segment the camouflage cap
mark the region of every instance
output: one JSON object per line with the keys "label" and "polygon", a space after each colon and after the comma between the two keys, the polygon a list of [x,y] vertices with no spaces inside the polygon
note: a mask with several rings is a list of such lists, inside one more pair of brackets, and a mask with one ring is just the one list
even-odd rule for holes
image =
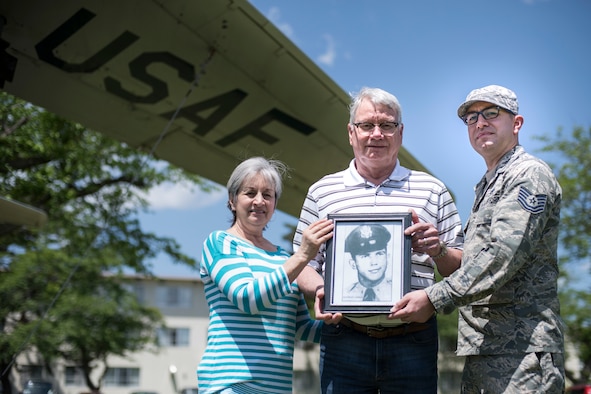
{"label": "camouflage cap", "polygon": [[476,102],[482,101],[497,105],[515,114],[518,114],[519,107],[516,94],[512,91],[504,87],[497,85],[491,85],[473,90],[469,93],[464,102],[459,107],[457,111],[458,116],[461,118],[465,115],[469,107]]}
{"label": "camouflage cap", "polygon": [[379,250],[386,248],[391,236],[387,229],[383,226],[378,224],[373,224],[369,225],[361,225],[355,228],[347,237],[345,241],[345,252],[349,252],[353,256]]}

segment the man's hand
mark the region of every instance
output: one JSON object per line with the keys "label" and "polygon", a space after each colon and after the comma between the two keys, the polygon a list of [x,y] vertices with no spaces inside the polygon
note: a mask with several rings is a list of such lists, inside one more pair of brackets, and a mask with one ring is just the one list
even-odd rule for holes
{"label": "man's hand", "polygon": [[405,229],[404,234],[411,237],[412,248],[415,253],[425,253],[434,256],[441,252],[440,240],[438,231],[432,223],[420,222],[417,213],[411,209],[410,211],[413,224]]}
{"label": "man's hand", "polygon": [[388,316],[389,319],[399,319],[404,322],[416,322],[423,323],[430,319],[434,315],[435,310],[428,297],[426,292],[422,290],[419,290],[408,293],[392,307]]}
{"label": "man's hand", "polygon": [[324,313],[324,286],[319,286],[316,291],[314,305],[315,317],[317,320],[321,320],[328,324],[338,324],[343,316],[341,313]]}

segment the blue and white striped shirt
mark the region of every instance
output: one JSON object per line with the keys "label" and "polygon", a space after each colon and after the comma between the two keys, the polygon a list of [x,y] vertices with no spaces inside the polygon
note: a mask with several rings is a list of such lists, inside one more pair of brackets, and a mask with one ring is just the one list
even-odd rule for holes
{"label": "blue and white striped shirt", "polygon": [[205,241],[200,269],[210,313],[207,347],[197,369],[199,393],[214,393],[230,388],[229,392],[240,393],[292,393],[294,340],[299,339],[319,343],[322,322],[311,320],[305,301],[296,283],[290,283],[282,265],[291,254],[278,247],[276,252],[268,252],[224,231],[214,231]]}

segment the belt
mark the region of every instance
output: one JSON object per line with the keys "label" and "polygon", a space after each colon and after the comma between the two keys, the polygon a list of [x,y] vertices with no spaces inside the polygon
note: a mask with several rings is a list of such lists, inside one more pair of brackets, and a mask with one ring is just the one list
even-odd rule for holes
{"label": "belt", "polygon": [[371,337],[380,339],[395,336],[404,335],[410,333],[418,332],[426,329],[430,327],[430,324],[424,323],[410,323],[398,326],[394,326],[390,327],[386,326],[371,326],[359,324],[344,317],[339,323],[354,330],[367,335]]}

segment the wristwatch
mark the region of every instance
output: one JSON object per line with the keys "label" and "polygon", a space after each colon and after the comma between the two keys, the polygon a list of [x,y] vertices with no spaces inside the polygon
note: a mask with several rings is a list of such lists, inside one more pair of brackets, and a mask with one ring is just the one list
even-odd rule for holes
{"label": "wristwatch", "polygon": [[440,253],[434,256],[431,257],[434,259],[438,259],[443,257],[447,255],[448,254],[448,250],[446,244],[442,241],[440,239],[439,244],[441,249]]}

